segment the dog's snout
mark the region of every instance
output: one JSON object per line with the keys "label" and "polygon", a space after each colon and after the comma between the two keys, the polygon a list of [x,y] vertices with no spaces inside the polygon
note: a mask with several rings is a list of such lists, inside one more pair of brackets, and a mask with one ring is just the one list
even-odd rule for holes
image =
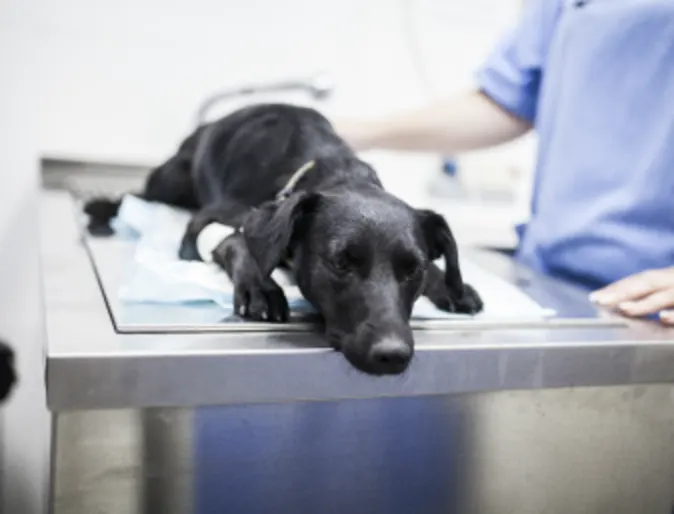
{"label": "dog's snout", "polygon": [[382,340],[373,345],[369,353],[370,364],[376,373],[385,374],[393,374],[400,373],[406,369],[412,357],[412,347],[403,340],[396,338],[390,337]]}

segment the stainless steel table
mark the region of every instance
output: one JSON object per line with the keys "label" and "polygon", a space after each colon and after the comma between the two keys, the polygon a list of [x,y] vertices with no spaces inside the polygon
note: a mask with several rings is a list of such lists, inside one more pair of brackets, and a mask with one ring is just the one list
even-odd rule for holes
{"label": "stainless steel table", "polygon": [[356,372],[308,326],[299,322],[281,330],[199,318],[204,312],[185,315],[164,307],[165,319],[146,324],[126,315],[113,296],[114,267],[104,264],[129,251],[128,241],[84,241],[76,220],[74,203],[67,194],[51,193],[43,201],[42,254],[48,337],[47,362],[47,396],[54,418],[52,500],[54,513],[343,513],[576,513],[670,513],[674,504],[674,333],[650,322],[629,322],[597,311],[587,302],[585,292],[523,269],[501,255],[476,252],[473,257],[483,266],[516,284],[542,304],[556,309],[560,316],[549,321],[423,324],[416,332],[417,350],[412,368],[402,377],[372,378]]}

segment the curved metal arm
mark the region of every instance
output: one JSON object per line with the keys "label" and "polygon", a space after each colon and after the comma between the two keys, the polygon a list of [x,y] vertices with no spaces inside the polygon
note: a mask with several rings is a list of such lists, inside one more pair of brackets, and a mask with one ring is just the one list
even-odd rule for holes
{"label": "curved metal arm", "polygon": [[209,110],[216,104],[224,100],[235,97],[246,96],[260,93],[271,92],[296,91],[304,90],[312,97],[317,100],[322,100],[330,96],[334,87],[333,81],[331,77],[325,73],[321,73],[307,79],[290,80],[264,84],[252,84],[218,92],[205,99],[200,106],[197,112],[197,125],[203,124]]}

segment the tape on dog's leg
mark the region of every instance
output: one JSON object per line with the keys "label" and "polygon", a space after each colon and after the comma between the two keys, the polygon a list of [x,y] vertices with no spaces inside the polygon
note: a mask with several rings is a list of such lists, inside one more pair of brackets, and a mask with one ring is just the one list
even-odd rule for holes
{"label": "tape on dog's leg", "polygon": [[213,252],[219,244],[232,234],[236,232],[236,229],[219,223],[211,223],[202,229],[197,238],[196,245],[198,254],[204,262],[213,262]]}

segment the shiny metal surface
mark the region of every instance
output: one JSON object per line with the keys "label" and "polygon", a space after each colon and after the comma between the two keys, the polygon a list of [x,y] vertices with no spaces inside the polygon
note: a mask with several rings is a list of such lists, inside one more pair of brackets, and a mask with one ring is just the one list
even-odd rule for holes
{"label": "shiny metal surface", "polygon": [[[180,305],[141,303],[126,303],[119,300],[117,293],[137,267],[134,256],[136,242],[131,239],[90,237],[85,235],[85,243],[117,332],[122,334],[197,332],[306,332],[315,330],[315,324],[311,322],[312,314],[293,309],[290,323],[276,324],[244,321],[234,315],[223,317],[223,309],[209,302],[198,302]],[[552,309],[551,305],[557,305],[555,317],[547,318],[522,316],[518,319],[424,319],[412,318],[411,323],[414,330],[480,330],[502,328],[527,329],[531,328],[616,326],[624,324],[623,320],[597,317],[595,308],[589,304],[584,293],[571,289],[565,301],[560,302],[558,292],[554,295],[550,294],[551,287],[546,288],[540,280],[526,280],[525,270],[517,270],[517,274],[509,277],[509,281],[517,283],[520,289],[538,301],[541,306]],[[475,260],[482,260],[487,268],[493,267],[498,260],[474,251]]]}
{"label": "shiny metal surface", "polygon": [[[471,330],[461,327],[451,330],[418,332],[416,358],[406,375],[398,377],[374,378],[355,372],[341,356],[327,348],[322,337],[314,333],[240,333],[120,334],[115,330],[95,274],[80,238],[71,200],[65,195],[50,195],[45,199],[50,218],[58,221],[59,230],[43,231],[43,251],[51,256],[43,262],[48,340],[47,389],[49,406],[54,410],[71,409],[217,405],[221,404],[432,395],[491,390],[670,382],[674,380],[674,332],[647,322],[633,322],[606,327],[494,328],[487,330]],[[517,281],[530,281],[535,294],[551,296],[549,301],[578,317],[595,315],[582,292],[517,268],[509,260],[485,257],[502,276]]]}
{"label": "shiny metal surface", "polygon": [[237,513],[406,514],[670,514],[674,498],[674,388],[664,386],[595,388],[484,393],[435,397],[221,407],[217,408],[99,411],[59,413],[56,425],[56,444],[54,514]]}

